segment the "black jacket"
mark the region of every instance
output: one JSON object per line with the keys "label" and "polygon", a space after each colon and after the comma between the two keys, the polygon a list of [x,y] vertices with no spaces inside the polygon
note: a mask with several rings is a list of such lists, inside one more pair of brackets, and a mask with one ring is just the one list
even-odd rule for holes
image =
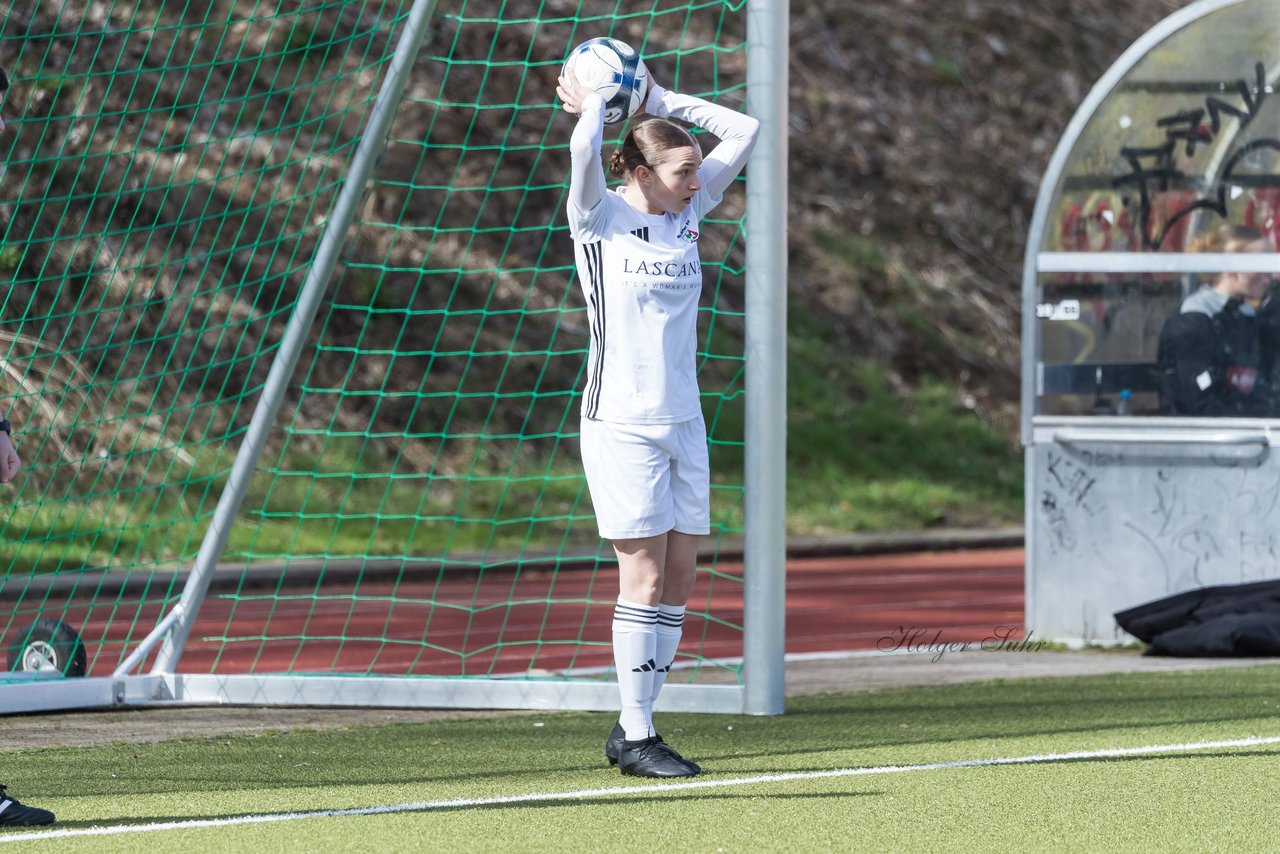
{"label": "black jacket", "polygon": [[1179,312],[1166,322],[1161,332],[1157,360],[1161,381],[1161,410],[1165,415],[1263,417],[1271,414],[1269,378],[1263,370],[1259,320],[1252,308],[1235,299],[1229,299],[1208,286],[1203,286],[1184,301]]}
{"label": "black jacket", "polygon": [[1280,656],[1280,581],[1269,580],[1246,584],[1208,587],[1183,592],[1116,613],[1114,618],[1122,629],[1150,645],[1144,655],[1229,657],[1234,656]]}

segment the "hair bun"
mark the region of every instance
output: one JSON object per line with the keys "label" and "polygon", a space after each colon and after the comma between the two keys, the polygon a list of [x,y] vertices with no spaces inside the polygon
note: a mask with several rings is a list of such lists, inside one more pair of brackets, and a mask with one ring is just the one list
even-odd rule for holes
{"label": "hair bun", "polygon": [[615,149],[610,157],[609,168],[610,174],[617,178],[623,177],[626,171],[625,157],[620,149]]}

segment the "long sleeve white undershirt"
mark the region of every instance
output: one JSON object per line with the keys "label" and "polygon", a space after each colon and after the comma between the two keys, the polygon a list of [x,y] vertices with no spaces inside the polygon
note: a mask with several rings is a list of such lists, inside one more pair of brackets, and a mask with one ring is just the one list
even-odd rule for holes
{"label": "long sleeve white undershirt", "polygon": [[[647,113],[660,118],[676,118],[708,131],[720,139],[719,144],[703,159],[699,174],[708,195],[717,202],[744,167],[758,135],[759,122],[752,117],[696,97],[681,94],[653,85],[646,104]],[[602,161],[604,97],[592,92],[583,101],[581,115],[570,139],[571,171],[569,208],[584,214],[599,205],[608,189]]]}

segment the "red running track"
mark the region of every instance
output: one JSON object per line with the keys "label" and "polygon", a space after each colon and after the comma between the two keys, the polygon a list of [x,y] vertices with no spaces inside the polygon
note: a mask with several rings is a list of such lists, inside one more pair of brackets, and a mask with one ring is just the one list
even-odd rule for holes
{"label": "red running track", "polygon": [[[559,570],[436,575],[370,582],[305,587],[210,595],[201,609],[179,669],[187,673],[323,672],[478,676],[603,667],[610,665],[609,628],[616,591],[612,572],[566,569]],[[1022,635],[1024,551],[1020,548],[862,556],[793,558],[787,563],[787,653],[831,653],[926,646],[931,643],[978,642],[1004,632]],[[686,621],[682,649],[712,659],[742,656],[742,565],[721,563],[714,574],[700,576]],[[107,675],[156,623],[162,613],[160,602],[69,603],[64,616],[89,644],[90,675]]]}

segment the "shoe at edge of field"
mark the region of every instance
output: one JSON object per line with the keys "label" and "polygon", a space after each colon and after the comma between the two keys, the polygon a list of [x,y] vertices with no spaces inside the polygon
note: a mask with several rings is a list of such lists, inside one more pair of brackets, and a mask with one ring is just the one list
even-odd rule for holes
{"label": "shoe at edge of field", "polygon": [[[606,740],[604,750],[605,757],[610,765],[618,765],[622,744],[625,739],[625,731],[620,723],[616,723]],[[670,745],[665,742],[660,734],[655,734],[654,738],[677,760],[687,765],[696,773],[700,773],[701,767],[696,763],[684,757]]]}
{"label": "shoe at edge of field", "polygon": [[655,736],[635,741],[624,740],[619,751],[619,765],[622,773],[633,776],[670,778],[695,776],[699,771],[692,764],[676,757],[665,743]]}
{"label": "shoe at edge of field", "polygon": [[54,814],[47,810],[22,804],[12,796],[6,794],[6,787],[0,783],[0,827],[12,827],[45,825],[53,823],[55,819]]}

